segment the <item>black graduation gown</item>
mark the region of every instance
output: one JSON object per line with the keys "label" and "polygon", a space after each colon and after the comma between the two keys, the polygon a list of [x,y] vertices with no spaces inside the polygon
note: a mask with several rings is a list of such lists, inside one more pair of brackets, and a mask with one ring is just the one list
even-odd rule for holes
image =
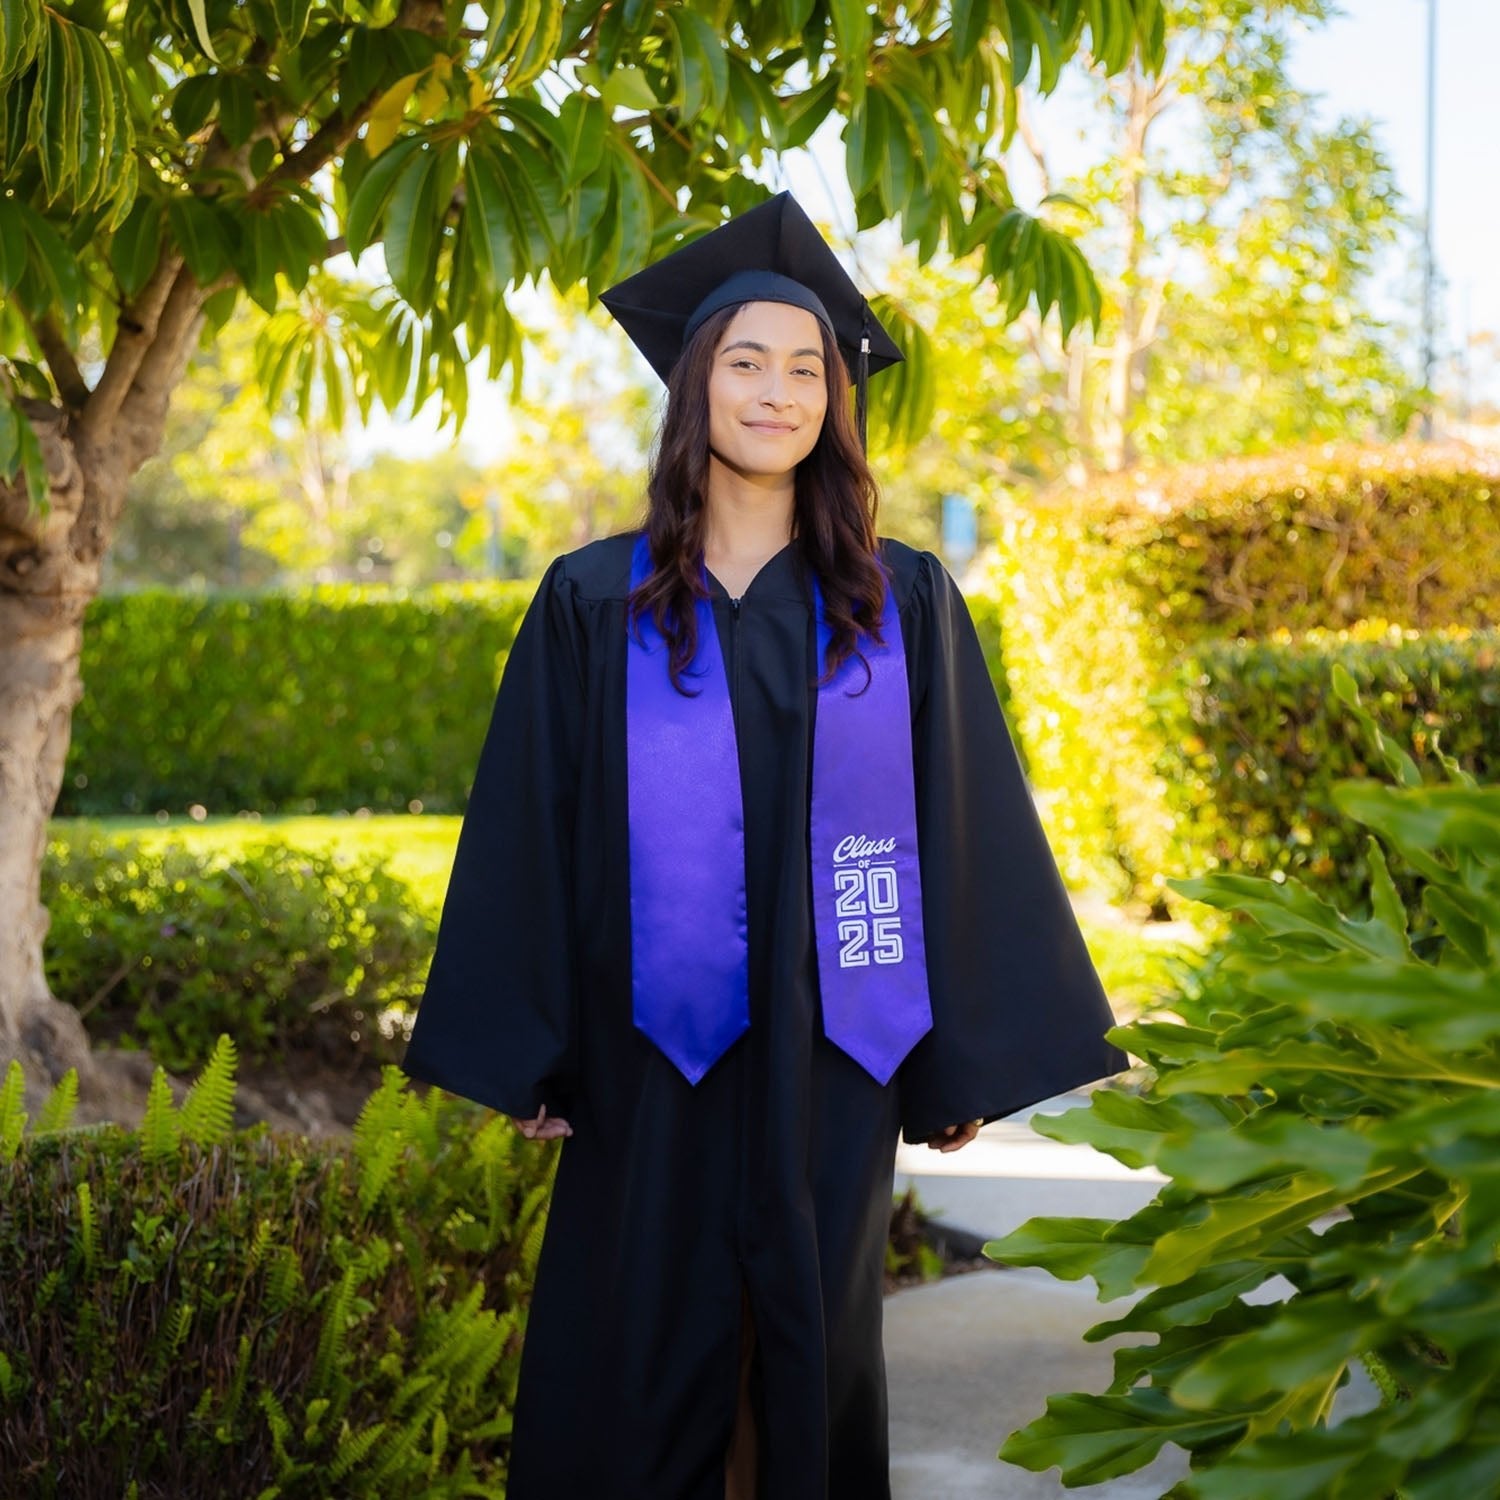
{"label": "black graduation gown", "polygon": [[744,809],[751,1025],[695,1086],[632,1024],[625,743],[625,601],[635,532],[587,544],[550,564],[519,628],[505,668],[461,829],[427,985],[402,1066],[408,1074],[524,1119],[546,1108],[568,1120],[522,1348],[508,1500],[719,1500],[738,1395],[742,1277],[754,1312],[761,1494],[779,1500],[889,1500],[882,1282],[898,1133],[914,1143],[954,1122],[994,1118],[1126,1066],[1102,1036],[1112,1017],[1027,791],[962,594],[935,555],[882,538],[894,574],[910,680],[925,937],[934,1025],[884,1087],[822,1034],[808,859],[816,643],[811,601],[795,540],[764,564],[737,604],[711,579],[738,740]]}

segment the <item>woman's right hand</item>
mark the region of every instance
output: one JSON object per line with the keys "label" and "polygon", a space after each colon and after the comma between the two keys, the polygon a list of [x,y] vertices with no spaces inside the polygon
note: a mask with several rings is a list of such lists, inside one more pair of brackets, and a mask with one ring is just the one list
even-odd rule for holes
{"label": "woman's right hand", "polygon": [[529,1121],[513,1117],[525,1136],[530,1139],[549,1139],[573,1135],[573,1129],[566,1120],[556,1116],[548,1117],[546,1107],[542,1104],[538,1117]]}

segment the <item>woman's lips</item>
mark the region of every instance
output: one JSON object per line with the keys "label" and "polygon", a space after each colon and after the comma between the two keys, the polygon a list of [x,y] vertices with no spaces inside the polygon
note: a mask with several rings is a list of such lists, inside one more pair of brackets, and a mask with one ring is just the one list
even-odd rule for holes
{"label": "woman's lips", "polygon": [[783,424],[750,422],[743,424],[754,430],[768,432],[789,432],[794,430],[791,426]]}

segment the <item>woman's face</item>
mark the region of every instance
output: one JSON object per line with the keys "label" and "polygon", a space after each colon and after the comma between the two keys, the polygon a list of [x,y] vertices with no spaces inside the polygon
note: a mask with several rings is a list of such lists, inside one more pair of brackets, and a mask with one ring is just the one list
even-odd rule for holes
{"label": "woman's face", "polygon": [[711,452],[727,466],[745,475],[781,475],[789,472],[810,453],[820,433],[827,408],[827,380],[819,320],[806,309],[772,300],[743,304],[723,331],[716,349],[708,383]]}

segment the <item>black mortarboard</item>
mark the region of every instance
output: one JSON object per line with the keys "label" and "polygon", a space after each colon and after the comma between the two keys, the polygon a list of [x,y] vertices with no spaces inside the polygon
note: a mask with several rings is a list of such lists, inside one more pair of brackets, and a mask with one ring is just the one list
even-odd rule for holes
{"label": "black mortarboard", "polygon": [[831,330],[855,378],[860,442],[866,444],[866,379],[904,358],[818,230],[789,192],[784,190],[662,258],[601,294],[601,299],[665,383],[692,333],[709,314],[728,304],[749,300],[774,300],[801,306],[814,313]]}

